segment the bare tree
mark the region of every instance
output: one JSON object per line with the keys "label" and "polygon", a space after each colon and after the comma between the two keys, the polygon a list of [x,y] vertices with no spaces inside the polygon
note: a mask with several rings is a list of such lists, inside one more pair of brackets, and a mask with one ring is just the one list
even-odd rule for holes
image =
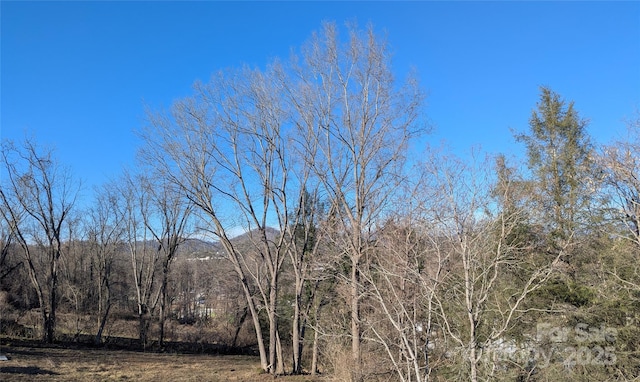
{"label": "bare tree", "polygon": [[350,287],[351,335],[354,380],[361,380],[361,332],[360,301],[362,293],[360,270],[371,249],[370,245],[372,228],[385,210],[385,206],[399,181],[409,141],[420,130],[417,121],[423,96],[412,77],[402,86],[394,80],[391,70],[389,46],[378,38],[371,27],[364,32],[350,27],[346,43],[340,40],[336,26],[332,24],[325,24],[322,31],[312,37],[299,59],[295,59],[289,100],[295,113],[295,122],[299,138],[306,150],[306,157],[322,187],[322,192],[337,214],[336,227],[340,234],[333,236],[337,247],[345,249],[350,261],[350,275],[346,281]]}
{"label": "bare tree", "polygon": [[73,214],[68,217],[64,236],[66,239],[63,244],[62,248],[64,255],[60,258],[59,269],[60,299],[59,306],[73,312],[74,324],[74,338],[77,340],[82,331],[86,330],[84,317],[91,312],[90,307],[93,301],[92,260],[88,250],[83,224],[82,214],[76,209]]}
{"label": "bare tree", "polygon": [[[294,375],[302,373],[302,357],[305,334],[311,310],[315,305],[318,309],[317,295],[320,283],[327,277],[325,270],[327,259],[323,256],[321,248],[323,244],[326,244],[324,234],[328,232],[321,227],[324,211],[316,190],[312,193],[304,189],[300,192],[299,203],[292,218],[289,234],[293,239],[288,250],[293,275],[294,293],[293,304],[292,341],[293,363],[292,367]],[[317,341],[315,341],[311,369],[311,373],[315,374],[317,370]],[[315,310],[314,317],[319,313]]]}
{"label": "bare tree", "polygon": [[[487,360],[487,351],[498,341],[505,341],[507,336],[526,312],[526,302],[533,292],[542,287],[552,274],[563,252],[548,256],[535,256],[535,246],[519,235],[518,229],[523,217],[523,211],[506,209],[503,203],[509,194],[510,182],[506,181],[498,189],[492,186],[492,177],[486,169],[492,167],[485,165],[474,167],[456,160],[448,161],[444,158],[433,158],[426,165],[430,180],[430,186],[439,200],[432,204],[432,218],[435,223],[432,240],[439,243],[446,252],[448,265],[447,274],[434,298],[434,304],[438,313],[438,324],[451,344],[449,350],[458,349],[466,368],[465,377],[475,382],[483,376],[489,379],[496,371],[497,364]],[[498,198],[493,191],[500,189],[503,193]]]}
{"label": "bare tree", "polygon": [[179,246],[188,238],[191,218],[192,204],[169,183],[159,177],[151,180],[143,178],[141,186],[145,188],[149,194],[150,200],[149,209],[141,210],[145,227],[151,234],[158,246],[162,273],[160,281],[159,296],[160,309],[159,314],[159,346],[164,346],[165,326],[165,321],[167,317],[169,284],[169,278],[171,267],[177,256]]}
{"label": "bare tree", "polygon": [[164,329],[168,306],[167,296],[170,271],[179,247],[188,238],[192,204],[169,183],[164,181],[159,177],[151,177],[127,174],[122,181],[120,194],[123,198],[122,212],[127,223],[126,236],[131,257],[132,273],[136,290],[136,296],[138,304],[139,330],[139,338],[143,346],[147,345],[149,325],[159,305],[159,345],[163,346],[164,336]]}
{"label": "bare tree", "polygon": [[59,298],[58,294],[59,286],[58,272],[60,259],[63,254],[64,231],[69,215],[75,204],[80,183],[74,181],[68,170],[57,163],[51,150],[39,148],[32,140],[26,139],[21,147],[6,141],[2,143],[2,165],[7,175],[0,191],[0,200],[3,210],[3,215],[7,221],[21,249],[30,278],[39,300],[43,322],[43,339],[50,343],[55,339],[56,314]]}
{"label": "bare tree", "polygon": [[[628,135],[627,139],[605,146],[598,158],[598,165],[602,172],[603,187],[602,198],[602,204],[608,224],[603,227],[608,235],[613,235],[621,239],[629,244],[631,255],[625,264],[615,265],[606,271],[625,289],[635,291],[640,291],[640,271],[637,260],[637,250],[640,246],[640,180],[637,176],[640,172],[640,111],[636,111],[635,119],[628,121]],[[623,251],[618,251],[620,256]]]}
{"label": "bare tree", "polygon": [[[355,365],[354,377],[360,380],[360,265],[370,248],[368,243],[372,225],[385,210],[385,204],[399,182],[408,142],[420,129],[416,122],[423,97],[414,78],[399,86],[391,74],[389,48],[375,36],[371,27],[366,33],[351,27],[348,42],[343,44],[338,38],[335,26],[327,24],[321,34],[315,35],[303,51],[301,59],[293,58],[290,66],[275,62],[263,71],[245,69],[217,74],[208,84],[195,84],[196,95],[175,103],[170,113],[150,115],[150,129],[144,134],[147,141],[146,156],[191,199],[201,212],[206,229],[220,240],[241,281],[253,319],[263,368],[273,373],[282,367],[278,329],[278,280],[287,249],[292,247],[291,219],[297,219],[300,209],[300,190],[317,188],[306,183],[311,178],[326,197],[336,214],[336,247],[346,248],[351,261],[350,288],[352,354]],[[248,232],[257,256],[241,253],[231,240],[229,228],[240,226]],[[256,288],[260,300],[264,303],[269,324],[269,353],[267,361],[252,287]],[[293,168],[293,148],[304,160],[305,166]],[[314,177],[308,177],[298,171],[307,168]],[[278,232],[270,237],[268,227],[275,227]]]}
{"label": "bare tree", "polygon": [[88,226],[87,232],[91,253],[94,258],[95,269],[97,273],[94,277],[95,286],[97,293],[97,317],[98,327],[95,339],[96,343],[102,343],[102,336],[114,302],[113,285],[115,258],[125,243],[126,221],[122,204],[123,199],[115,184],[107,184],[96,190],[96,199],[88,215]]}
{"label": "bare tree", "polygon": [[[195,96],[176,102],[169,115],[156,114],[150,116],[151,128],[144,134],[147,141],[145,156],[195,204],[203,221],[202,229],[219,240],[241,283],[253,321],[263,370],[273,373],[281,371],[284,364],[278,332],[278,282],[288,243],[291,239],[287,235],[291,205],[295,200],[289,200],[289,160],[284,128],[284,115],[278,91],[269,72],[264,73],[247,69],[215,75],[209,83],[196,85]],[[259,300],[264,304],[269,324],[269,354],[264,344],[258,309]],[[250,248],[240,248],[232,241],[234,228],[242,227],[251,243]]]}
{"label": "bare tree", "polygon": [[611,220],[621,223],[624,229],[622,237],[640,246],[640,181],[637,174],[640,173],[640,112],[638,112],[635,119],[628,124],[628,138],[605,147],[599,158],[599,165],[602,170],[606,191],[605,207]]}
{"label": "bare tree", "polygon": [[12,265],[10,263],[10,249],[14,240],[14,235],[10,225],[12,221],[9,213],[2,208],[0,211],[0,282],[20,265],[20,263]]}
{"label": "bare tree", "polygon": [[434,234],[437,230],[432,213],[432,204],[437,196],[425,188],[424,180],[418,176],[406,182],[394,202],[393,213],[376,230],[376,247],[368,267],[362,274],[367,286],[366,302],[370,307],[368,315],[364,317],[364,332],[368,334],[369,340],[379,346],[380,365],[392,370],[401,381],[427,381],[438,362],[433,349],[437,338],[435,329],[437,320],[436,293],[440,292],[440,285],[446,278],[450,257],[444,246]]}
{"label": "bare tree", "polygon": [[140,179],[126,172],[119,185],[119,193],[123,196],[122,211],[126,224],[125,237],[131,262],[131,275],[135,289],[135,296],[137,304],[137,311],[139,326],[139,340],[142,346],[146,347],[148,341],[147,337],[153,311],[156,305],[158,294],[157,279],[156,275],[160,259],[160,250],[145,225],[145,214],[149,214],[150,202],[149,189],[140,186]]}

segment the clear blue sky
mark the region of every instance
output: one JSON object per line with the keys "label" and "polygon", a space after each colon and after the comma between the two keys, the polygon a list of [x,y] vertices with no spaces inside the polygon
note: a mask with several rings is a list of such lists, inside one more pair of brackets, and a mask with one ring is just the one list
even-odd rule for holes
{"label": "clear blue sky", "polygon": [[599,144],[623,135],[625,128],[623,120],[640,107],[640,2],[195,2],[21,2],[1,1],[1,89],[0,122],[2,139],[22,139],[26,131],[43,144],[55,145],[59,159],[71,167],[89,188],[119,174],[123,166],[133,164],[138,142],[133,131],[143,125],[145,104],[155,108],[169,106],[174,99],[190,94],[192,82],[206,79],[216,70],[246,64],[262,66],[274,56],[286,57],[291,48],[299,47],[324,20],[340,23],[354,19],[361,25],[371,22],[380,32],[384,30],[395,53],[394,65],[400,77],[411,65],[417,69],[428,96],[427,115],[437,129],[430,139],[435,144],[444,140],[458,153],[479,144],[485,151],[521,155],[524,149],[515,144],[509,128],[524,131],[542,85],[550,87],[575,104],[582,116],[590,119],[589,132]]}

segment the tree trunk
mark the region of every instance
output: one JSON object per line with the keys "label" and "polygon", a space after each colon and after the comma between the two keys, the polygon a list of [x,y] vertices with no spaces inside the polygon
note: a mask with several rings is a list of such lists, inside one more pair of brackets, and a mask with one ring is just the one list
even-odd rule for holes
{"label": "tree trunk", "polygon": [[319,340],[318,329],[314,330],[314,338],[312,348],[312,356],[311,371],[311,375],[316,375],[318,371],[318,338]]}
{"label": "tree trunk", "polygon": [[56,317],[57,301],[57,287],[58,282],[57,271],[57,261],[53,259],[51,266],[51,286],[49,304],[50,310],[47,319],[45,323],[46,337],[46,342],[50,344],[54,342],[55,336]]}
{"label": "tree trunk", "polygon": [[477,326],[476,321],[474,317],[471,305],[469,304],[468,312],[469,330],[469,343],[468,356],[470,364],[470,382],[477,382],[478,379],[477,374],[476,349],[477,345],[476,330]]}
{"label": "tree trunk", "polygon": [[148,331],[150,327],[150,314],[146,305],[141,305],[139,309],[139,340],[143,350],[147,350],[146,349],[148,342]]}
{"label": "tree trunk", "polygon": [[101,316],[99,324],[99,327],[95,338],[95,342],[97,345],[102,343],[102,338],[103,332],[107,322],[109,313],[110,312],[111,304],[109,300],[106,305],[106,308]]}
{"label": "tree trunk", "polygon": [[163,292],[163,295],[161,301],[160,311],[159,314],[160,314],[159,319],[159,345],[161,349],[164,345],[165,329],[165,318],[166,314],[165,312],[166,306],[165,308],[166,297]]}
{"label": "tree trunk", "polygon": [[241,315],[238,321],[232,342],[232,347],[236,348],[237,344],[237,341],[238,337],[248,313],[248,308],[244,307]]}
{"label": "tree trunk", "polygon": [[294,313],[292,327],[292,349],[293,357],[292,374],[301,374],[301,349],[300,342],[301,344],[300,334],[300,313],[299,300],[296,295],[296,301],[294,305]]}
{"label": "tree trunk", "polygon": [[477,371],[476,354],[476,350],[475,341],[471,341],[469,350],[470,372],[470,381],[473,382],[477,382]]}
{"label": "tree trunk", "polygon": [[[260,357],[261,367],[264,371],[269,371],[269,366],[261,328],[258,314],[252,297],[248,286],[246,278],[241,275],[241,282],[249,310],[251,314],[255,332]],[[236,271],[241,272],[236,269]]]}
{"label": "tree trunk", "polygon": [[278,356],[278,349],[279,343],[277,309],[277,279],[273,276],[269,294],[269,310],[268,314],[269,318],[269,365],[271,374],[275,374],[283,371],[278,369],[280,360]]}
{"label": "tree trunk", "polygon": [[169,265],[167,261],[163,266],[163,276],[161,288],[160,312],[159,323],[159,345],[161,349],[164,345],[165,329],[166,309],[167,291],[168,281],[168,277]]}
{"label": "tree trunk", "polygon": [[95,344],[101,344],[103,332],[107,322],[111,307],[111,295],[109,279],[106,275],[106,266],[103,266],[104,270],[101,272],[102,274],[100,285],[98,287],[98,294],[99,292],[98,301],[99,314],[98,323],[98,330],[95,339]]}
{"label": "tree trunk", "polygon": [[302,319],[300,323],[299,340],[299,344],[297,348],[297,349],[299,356],[299,372],[301,375],[302,371],[302,356],[304,344],[306,328],[306,319]]}
{"label": "tree trunk", "polygon": [[48,336],[48,326],[47,326],[49,321],[48,314],[46,307],[42,304],[40,304],[40,305],[42,320],[43,328],[42,326],[41,338],[43,342],[47,342]]}
{"label": "tree trunk", "polygon": [[280,375],[281,374],[285,374],[285,367],[284,363],[283,350],[281,345],[281,341],[279,335],[279,333],[276,329],[276,357],[277,361],[276,374]]}
{"label": "tree trunk", "polygon": [[296,277],[296,284],[295,288],[296,292],[294,304],[294,313],[292,327],[292,349],[293,357],[292,374],[300,374],[302,371],[301,363],[302,343],[302,338],[300,318],[301,314],[301,297],[302,283],[299,277]]}
{"label": "tree trunk", "polygon": [[351,283],[351,325],[352,347],[352,360],[353,364],[352,369],[352,380],[358,382],[362,380],[361,365],[361,351],[360,330],[359,301],[360,303],[359,288],[359,259],[357,255],[352,256]]}

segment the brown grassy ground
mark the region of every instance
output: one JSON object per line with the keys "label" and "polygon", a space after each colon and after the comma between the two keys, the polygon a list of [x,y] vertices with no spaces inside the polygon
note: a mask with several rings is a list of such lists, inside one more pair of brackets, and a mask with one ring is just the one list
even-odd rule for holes
{"label": "brown grassy ground", "polygon": [[[0,354],[8,357],[9,361],[0,361],[0,381],[183,381],[195,381],[199,382],[212,381],[273,381],[273,376],[260,373],[259,361],[256,357],[248,356],[147,353],[134,351],[87,348],[72,348],[60,346],[44,346],[37,343],[24,343],[14,344],[3,341],[0,345]],[[301,376],[280,376],[277,380],[296,382],[312,382],[323,381],[321,377]]]}

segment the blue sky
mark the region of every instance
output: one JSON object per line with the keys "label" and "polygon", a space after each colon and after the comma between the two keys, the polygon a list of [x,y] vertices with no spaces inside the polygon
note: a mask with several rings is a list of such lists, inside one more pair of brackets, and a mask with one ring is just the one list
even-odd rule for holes
{"label": "blue sky", "polygon": [[143,125],[145,105],[156,108],[169,106],[173,100],[190,94],[194,80],[207,80],[215,70],[243,65],[262,66],[274,57],[286,57],[291,49],[299,47],[323,21],[370,23],[385,34],[395,53],[394,66],[399,78],[412,66],[416,68],[428,97],[426,115],[437,128],[429,139],[435,145],[444,140],[457,153],[479,145],[487,152],[521,156],[525,149],[514,142],[510,129],[524,131],[538,98],[540,85],[548,86],[573,102],[583,117],[590,119],[589,132],[598,143],[605,143],[626,133],[623,119],[640,107],[640,2],[171,2],[1,2],[0,126],[2,139],[22,139],[27,132],[43,144],[54,145],[61,161],[71,167],[89,190],[133,163],[138,141],[133,131]]}

